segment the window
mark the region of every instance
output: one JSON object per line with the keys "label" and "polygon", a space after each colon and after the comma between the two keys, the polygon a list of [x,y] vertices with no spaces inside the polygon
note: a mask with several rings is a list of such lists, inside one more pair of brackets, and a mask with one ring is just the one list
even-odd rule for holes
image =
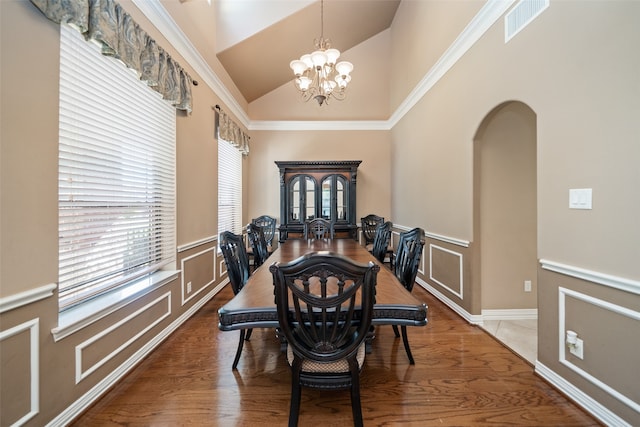
{"label": "window", "polygon": [[230,143],[223,139],[218,134],[218,233],[225,231],[231,231],[236,234],[242,233],[242,155],[241,151]]}
{"label": "window", "polygon": [[152,273],[175,260],[175,109],[157,93],[138,80],[136,75],[119,62],[103,56],[97,46],[87,42],[75,29],[61,25],[59,147],[59,301],[61,311]]}

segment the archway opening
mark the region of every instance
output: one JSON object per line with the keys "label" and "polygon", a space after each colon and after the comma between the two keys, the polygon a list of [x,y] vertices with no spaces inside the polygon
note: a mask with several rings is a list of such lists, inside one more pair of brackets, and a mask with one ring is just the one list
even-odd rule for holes
{"label": "archway opening", "polygon": [[534,364],[537,352],[537,154],[536,113],[525,104],[517,101],[508,101],[494,108],[483,120],[474,139],[474,239],[479,245],[479,286],[483,323],[483,327],[527,360]]}

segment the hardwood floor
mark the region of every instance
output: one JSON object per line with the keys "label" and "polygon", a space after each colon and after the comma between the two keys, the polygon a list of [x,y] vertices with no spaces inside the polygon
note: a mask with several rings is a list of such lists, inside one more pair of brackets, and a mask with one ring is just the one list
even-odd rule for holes
{"label": "hardwood floor", "polygon": [[[471,325],[417,285],[413,294],[428,304],[428,326],[407,328],[416,365],[410,366],[400,338],[396,339],[390,326],[377,328],[372,354],[368,354],[361,376],[361,391],[364,422],[366,426],[600,426],[598,422],[533,373],[532,366],[499,343],[480,328]],[[217,309],[233,296],[228,286],[181,327],[144,361],[72,425],[79,426],[125,425],[130,426],[263,426],[286,425],[289,411],[290,381],[289,369],[272,330],[256,329],[244,349],[236,372],[231,367],[237,344],[238,332],[220,332],[217,326]],[[343,426],[352,425],[349,393],[303,389],[299,426]]]}

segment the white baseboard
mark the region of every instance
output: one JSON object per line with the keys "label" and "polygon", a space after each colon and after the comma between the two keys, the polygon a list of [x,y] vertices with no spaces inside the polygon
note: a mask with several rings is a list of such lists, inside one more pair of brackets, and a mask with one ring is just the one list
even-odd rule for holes
{"label": "white baseboard", "polygon": [[494,309],[492,310],[482,310],[481,313],[483,321],[496,320],[536,320],[538,317],[538,309]]}
{"label": "white baseboard", "polygon": [[478,325],[482,325],[482,316],[474,315],[468,312],[463,308],[433,287],[420,278],[416,278],[416,282],[422,287],[432,294],[446,305],[471,324]]}
{"label": "white baseboard", "polygon": [[98,383],[91,389],[77,400],[70,405],[47,424],[47,427],[52,427],[65,426],[70,423],[121,379],[170,335],[221,290],[228,281],[228,278],[218,285],[192,306],[157,335],[137,351],[127,360]]}
{"label": "white baseboard", "polygon": [[619,417],[571,383],[550,369],[539,361],[536,361],[535,368],[535,372],[543,378],[585,410],[603,423],[608,426],[625,427],[631,427],[631,424]]}

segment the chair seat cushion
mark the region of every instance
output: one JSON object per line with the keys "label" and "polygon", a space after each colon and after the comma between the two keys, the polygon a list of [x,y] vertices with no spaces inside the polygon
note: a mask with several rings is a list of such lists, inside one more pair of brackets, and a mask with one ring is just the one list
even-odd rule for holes
{"label": "chair seat cushion", "polygon": [[[347,359],[341,359],[334,362],[325,363],[308,360],[303,360],[302,369],[303,372],[349,372],[349,367]],[[363,343],[358,348],[356,358],[359,368],[362,368],[365,357],[365,344]],[[291,345],[287,345],[287,358],[290,365],[293,363],[294,355]]]}

